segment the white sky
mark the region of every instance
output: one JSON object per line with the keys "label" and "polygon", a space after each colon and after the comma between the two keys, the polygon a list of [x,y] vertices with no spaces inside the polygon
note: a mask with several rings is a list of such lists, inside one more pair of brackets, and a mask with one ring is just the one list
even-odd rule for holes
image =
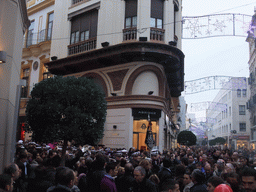
{"label": "white sky", "polygon": [[[209,76],[222,75],[226,76],[247,77],[249,76],[248,60],[249,60],[249,44],[245,41],[247,37],[238,37],[233,36],[229,37],[216,37],[200,39],[182,39],[182,50],[185,55],[185,81],[193,80]],[[256,6],[256,0],[182,0],[183,12],[183,16],[199,16],[226,13],[237,13],[249,15],[254,15],[254,6]],[[188,111],[190,108],[190,104],[213,100],[218,91],[207,91],[207,92],[185,95],[185,99],[188,105]]]}

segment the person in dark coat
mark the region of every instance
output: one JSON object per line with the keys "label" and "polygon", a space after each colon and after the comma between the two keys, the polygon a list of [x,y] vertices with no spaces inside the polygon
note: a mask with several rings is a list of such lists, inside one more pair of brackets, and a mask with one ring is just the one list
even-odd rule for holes
{"label": "person in dark coat", "polygon": [[137,166],[134,170],[134,177],[136,181],[135,184],[133,191],[136,192],[157,192],[157,190],[156,186],[153,182],[146,178],[146,172],[144,168],[140,166]]}
{"label": "person in dark coat", "polygon": [[159,180],[160,178],[159,188],[161,192],[162,188],[162,184],[166,181],[165,180],[169,179],[173,179],[173,174],[171,170],[170,171],[170,167],[172,164],[171,160],[168,158],[164,158],[163,161],[163,167],[160,168],[160,170],[157,175],[158,175]]}
{"label": "person in dark coat", "polygon": [[74,171],[67,167],[59,167],[56,172],[55,179],[56,185],[51,187],[47,189],[47,192],[72,192],[71,188],[72,189],[73,188],[75,181],[75,175]]}
{"label": "person in dark coat", "polygon": [[190,192],[207,192],[207,187],[205,183],[205,176],[203,172],[202,174],[202,171],[198,169],[196,169],[192,172],[191,177],[194,184],[190,189]]}
{"label": "person in dark coat", "polygon": [[135,180],[133,176],[133,173],[134,169],[132,164],[131,163],[127,163],[125,166],[125,171],[124,175],[120,176],[120,179],[118,176],[115,181],[116,183],[117,191],[120,192],[129,192],[134,188]]}
{"label": "person in dark coat", "polygon": [[20,183],[20,188],[22,192],[26,192],[28,187],[28,184],[33,177],[33,171],[29,162],[28,163],[28,158],[27,153],[28,152],[24,151],[20,153],[19,158],[16,164],[18,165],[19,169],[21,169],[21,176],[17,179],[18,180],[15,182]]}
{"label": "person in dark coat", "polygon": [[[107,174],[104,167],[106,162],[106,158],[105,156],[101,154],[97,154],[95,158],[95,159],[92,164],[92,168],[91,168],[86,176],[88,185],[87,191],[89,192],[93,192],[97,191],[97,192],[101,191],[100,187],[101,181],[106,174]],[[82,188],[81,190],[83,190]]]}

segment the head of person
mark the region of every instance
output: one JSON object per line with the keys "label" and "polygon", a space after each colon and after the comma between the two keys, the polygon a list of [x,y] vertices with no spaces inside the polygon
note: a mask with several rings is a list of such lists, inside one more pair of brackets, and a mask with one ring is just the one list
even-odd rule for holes
{"label": "head of person", "polygon": [[115,162],[109,162],[108,164],[107,162],[106,168],[105,166],[106,171],[109,175],[113,177],[117,176],[118,170],[117,163]]}
{"label": "head of person", "polygon": [[26,151],[24,151],[20,153],[19,157],[19,161],[23,162],[23,163],[27,161],[28,159],[28,155]]}
{"label": "head of person", "polygon": [[183,184],[186,185],[192,182],[192,180],[189,172],[186,172],[183,177]]}
{"label": "head of person", "polygon": [[202,174],[202,171],[198,169],[194,169],[191,175],[192,180],[194,184],[200,183],[198,184],[203,183],[204,183],[205,179],[205,176],[203,172]]}
{"label": "head of person", "polygon": [[239,157],[238,152],[233,152],[232,157],[234,161],[237,161]]}
{"label": "head of person", "polygon": [[239,158],[239,162],[240,162],[242,166],[248,166],[249,164],[249,159],[248,158],[244,156],[240,156]]}
{"label": "head of person", "polygon": [[206,175],[211,175],[213,172],[211,165],[208,163],[206,163],[204,167],[204,168]]}
{"label": "head of person", "polygon": [[214,192],[214,189],[219,185],[224,183],[224,180],[221,178],[217,176],[213,176],[209,178],[207,182],[207,191],[210,192]]}
{"label": "head of person", "polygon": [[147,171],[151,170],[152,166],[151,162],[149,160],[145,159],[144,159],[140,161],[139,165],[141,166]]}
{"label": "head of person", "polygon": [[247,192],[252,192],[256,190],[256,170],[252,168],[246,167],[242,170],[242,171],[240,175],[242,183],[242,184],[244,188]]}
{"label": "head of person", "polygon": [[188,163],[191,164],[194,162],[194,159],[192,155],[191,154],[188,158]]}
{"label": "head of person", "polygon": [[130,175],[132,175],[134,170],[134,168],[132,164],[131,163],[127,163],[126,165],[125,163],[125,174]]}
{"label": "head of person", "polygon": [[152,174],[149,178],[149,180],[153,182],[154,184],[158,185],[160,183],[160,179],[159,178],[156,174]]}
{"label": "head of person", "polygon": [[170,168],[172,164],[172,163],[171,159],[166,157],[166,158],[163,159],[163,166],[166,168]]}
{"label": "head of person", "polygon": [[0,177],[0,189],[3,189],[1,190],[11,192],[13,189],[13,179],[11,175],[7,174],[1,174]]}
{"label": "head of person", "polygon": [[144,179],[146,175],[146,170],[141,166],[137,166],[136,168],[135,166],[134,173],[134,177],[137,183],[141,183]]}
{"label": "head of person", "polygon": [[218,170],[224,170],[225,166],[225,161],[222,159],[218,159],[217,162],[217,166]]}
{"label": "head of person", "polygon": [[17,164],[13,163],[11,164],[6,167],[5,166],[4,172],[5,174],[9,174],[13,179],[14,181],[18,179],[21,175],[21,170],[18,166]]}
{"label": "head of person", "polygon": [[178,181],[171,179],[167,179],[167,181],[166,179],[162,185],[161,192],[180,192],[179,185]]}
{"label": "head of person", "polygon": [[225,165],[224,172],[227,173],[231,173],[235,172],[235,167],[231,164],[233,163],[228,163]]}
{"label": "head of person", "polygon": [[56,170],[55,180],[56,184],[58,184],[66,186],[70,188],[72,188],[76,181],[76,177],[75,173],[72,169],[65,167],[58,167]]}

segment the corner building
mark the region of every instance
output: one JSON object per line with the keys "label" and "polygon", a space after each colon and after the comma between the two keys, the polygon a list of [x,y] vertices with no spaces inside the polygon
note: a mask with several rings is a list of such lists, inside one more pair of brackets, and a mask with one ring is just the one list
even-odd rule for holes
{"label": "corner building", "polygon": [[51,48],[50,55],[53,60],[45,64],[51,74],[69,76],[83,76],[94,79],[104,90],[108,105],[104,136],[100,144],[113,148],[129,148],[133,146],[139,149],[146,149],[145,140],[149,117],[152,123],[152,130],[156,143],[160,150],[172,148],[178,132],[177,117],[179,110],[179,97],[184,88],[184,55],[181,49],[181,31],[182,27],[181,6],[181,0],[66,0],[55,0]]}

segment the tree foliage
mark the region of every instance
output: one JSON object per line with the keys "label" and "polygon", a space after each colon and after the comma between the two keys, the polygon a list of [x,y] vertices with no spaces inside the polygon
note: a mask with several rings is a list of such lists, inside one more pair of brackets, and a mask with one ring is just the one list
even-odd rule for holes
{"label": "tree foliage", "polygon": [[33,132],[33,140],[41,142],[50,142],[62,140],[67,141],[76,141],[77,143],[94,145],[98,143],[103,136],[105,119],[106,119],[106,114],[107,104],[104,98],[104,94],[100,87],[91,79],[88,79],[84,77],[64,77],[58,76],[56,77],[47,79],[36,84],[31,93],[31,98],[28,102],[26,109],[27,122],[30,128]]}
{"label": "tree foliage", "polygon": [[177,140],[177,142],[180,144],[188,146],[191,146],[196,144],[197,139],[194,133],[188,130],[183,130],[185,131],[181,131],[178,135]]}
{"label": "tree foliage", "polygon": [[222,137],[218,137],[214,139],[209,141],[209,145],[211,146],[219,144],[225,144],[226,143],[226,139],[225,139]]}

